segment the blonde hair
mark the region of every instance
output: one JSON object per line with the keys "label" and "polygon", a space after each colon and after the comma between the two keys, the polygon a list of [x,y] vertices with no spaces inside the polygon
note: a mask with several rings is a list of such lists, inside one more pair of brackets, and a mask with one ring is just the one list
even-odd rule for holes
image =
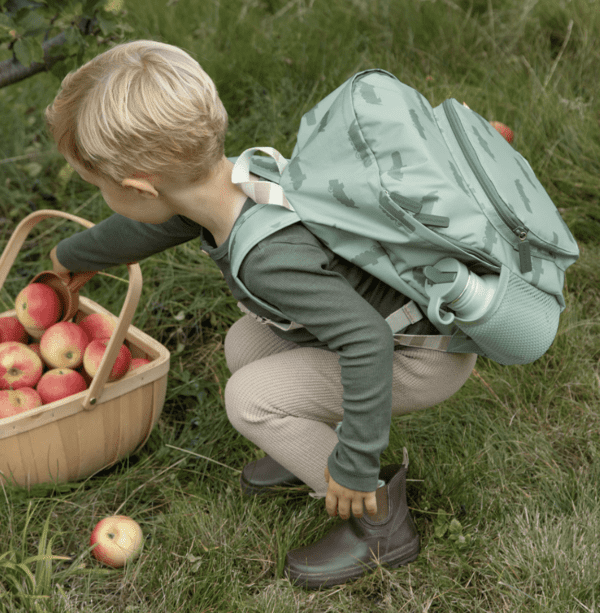
{"label": "blonde hair", "polygon": [[167,174],[190,181],[201,181],[208,177],[224,155],[224,142],[228,121],[227,114],[212,80],[191,56],[178,47],[150,40],[138,40],[118,45],[97,56],[63,79],[60,92],[45,112],[47,127],[61,153],[72,158],[90,171],[119,183],[138,172],[163,176]]}

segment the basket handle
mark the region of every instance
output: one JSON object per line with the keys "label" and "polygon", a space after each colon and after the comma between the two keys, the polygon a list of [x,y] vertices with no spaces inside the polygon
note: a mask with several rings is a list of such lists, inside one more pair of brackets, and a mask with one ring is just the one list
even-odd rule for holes
{"label": "basket handle", "polygon": [[[142,283],[141,269],[138,263],[127,264],[129,276],[129,284],[127,294],[115,329],[111,337],[102,360],[84,399],[82,407],[86,410],[91,410],[100,398],[107,382],[113,365],[131,323],[141,295]],[[2,288],[15,259],[31,229],[39,222],[49,218],[56,217],[67,219],[78,223],[89,229],[96,225],[85,219],[72,214],[54,210],[39,210],[27,216],[19,223],[8,242],[0,258],[0,289]]]}

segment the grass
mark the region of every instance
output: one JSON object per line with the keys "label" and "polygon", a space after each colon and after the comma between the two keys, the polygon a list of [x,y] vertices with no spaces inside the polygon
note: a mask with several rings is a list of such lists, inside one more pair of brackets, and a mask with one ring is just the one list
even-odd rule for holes
{"label": "grass", "polygon": [[[192,53],[215,80],[231,119],[226,153],[231,156],[252,145],[269,144],[290,156],[301,115],[356,71],[378,65],[425,94],[434,106],[449,96],[464,101],[485,117],[502,121],[516,130],[515,146],[529,161],[579,242],[581,257],[566,274],[565,308],[554,344],[542,358],[525,366],[503,366],[479,357],[474,374],[454,397],[431,409],[394,420],[383,462],[398,460],[405,445],[410,455],[408,498],[421,537],[422,553],[411,565],[392,571],[382,568],[350,584],[314,593],[291,587],[281,574],[287,549],[318,539],[330,526],[322,501],[295,494],[251,501],[241,498],[237,478],[242,467],[261,453],[232,429],[225,415],[222,394],[229,375],[222,349],[226,332],[240,314],[217,269],[193,241],[141,263],[145,287],[133,322],[172,351],[169,386],[162,416],[147,445],[138,454],[80,482],[34,486],[29,490],[0,485],[0,612],[84,612],[340,612],[344,611],[588,613],[600,611],[597,547],[600,540],[599,294],[600,282],[600,126],[598,81],[600,14],[595,0],[424,0],[412,2],[385,0],[178,0],[125,0],[126,20],[136,29],[132,38],[151,38],[179,45]],[[111,214],[99,195],[77,178],[59,175],[64,163],[43,134],[42,113],[58,86],[47,74],[0,91],[0,243],[4,245],[20,219],[36,208],[60,208],[96,222]],[[133,565],[117,571],[100,566],[89,554],[88,537],[97,520],[117,512],[133,516],[147,536],[143,553]],[[0,309],[9,310],[18,291],[38,272],[50,267],[49,252],[57,242],[78,229],[69,223],[47,221],[32,232],[0,293]],[[83,293],[117,314],[124,300],[126,267],[117,267],[88,283]]]}

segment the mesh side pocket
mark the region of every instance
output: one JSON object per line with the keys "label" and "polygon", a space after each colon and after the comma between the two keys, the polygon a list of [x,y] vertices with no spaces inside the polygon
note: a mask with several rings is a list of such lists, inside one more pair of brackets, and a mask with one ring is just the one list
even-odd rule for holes
{"label": "mesh side pocket", "polygon": [[544,355],[551,345],[557,333],[559,322],[560,306],[554,297],[532,286],[503,266],[499,286],[493,301],[485,317],[475,322],[464,322],[457,318],[455,320],[456,325],[472,338],[483,351],[482,355],[504,365],[531,363]]}

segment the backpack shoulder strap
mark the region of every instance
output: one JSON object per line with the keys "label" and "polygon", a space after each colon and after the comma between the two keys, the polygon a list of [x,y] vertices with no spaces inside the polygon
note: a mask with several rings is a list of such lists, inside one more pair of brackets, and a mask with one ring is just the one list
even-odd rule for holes
{"label": "backpack shoulder strap", "polygon": [[[276,149],[268,147],[254,147],[246,150],[236,159],[232,173],[232,182],[240,187],[246,195],[257,203],[240,218],[234,226],[229,239],[229,252],[232,277],[247,296],[266,310],[286,320],[287,318],[284,314],[253,295],[239,279],[239,271],[245,257],[255,245],[277,231],[300,221],[300,218],[288,201],[277,180],[289,162]],[[251,160],[255,166],[257,160],[262,161],[266,158],[256,158],[252,161],[252,156],[257,150],[266,153],[275,161],[276,167],[269,170],[274,181],[250,181]]]}
{"label": "backpack shoulder strap", "polygon": [[283,207],[263,203],[255,205],[238,220],[233,229],[229,241],[229,249],[231,273],[234,280],[248,297],[266,310],[284,319],[288,319],[285,315],[272,306],[265,303],[250,292],[239,278],[239,271],[246,256],[255,245],[277,231],[300,221],[299,217],[296,212]]}
{"label": "backpack shoulder strap", "polygon": [[237,159],[232,172],[231,181],[242,189],[246,195],[259,204],[269,204],[281,206],[294,212],[294,209],[288,201],[277,179],[276,182],[266,181],[250,181],[250,168],[251,158],[255,151],[260,151],[266,153],[274,159],[277,165],[278,178],[288,165],[288,160],[281,155],[276,149],[269,147],[254,147],[244,151]]}

